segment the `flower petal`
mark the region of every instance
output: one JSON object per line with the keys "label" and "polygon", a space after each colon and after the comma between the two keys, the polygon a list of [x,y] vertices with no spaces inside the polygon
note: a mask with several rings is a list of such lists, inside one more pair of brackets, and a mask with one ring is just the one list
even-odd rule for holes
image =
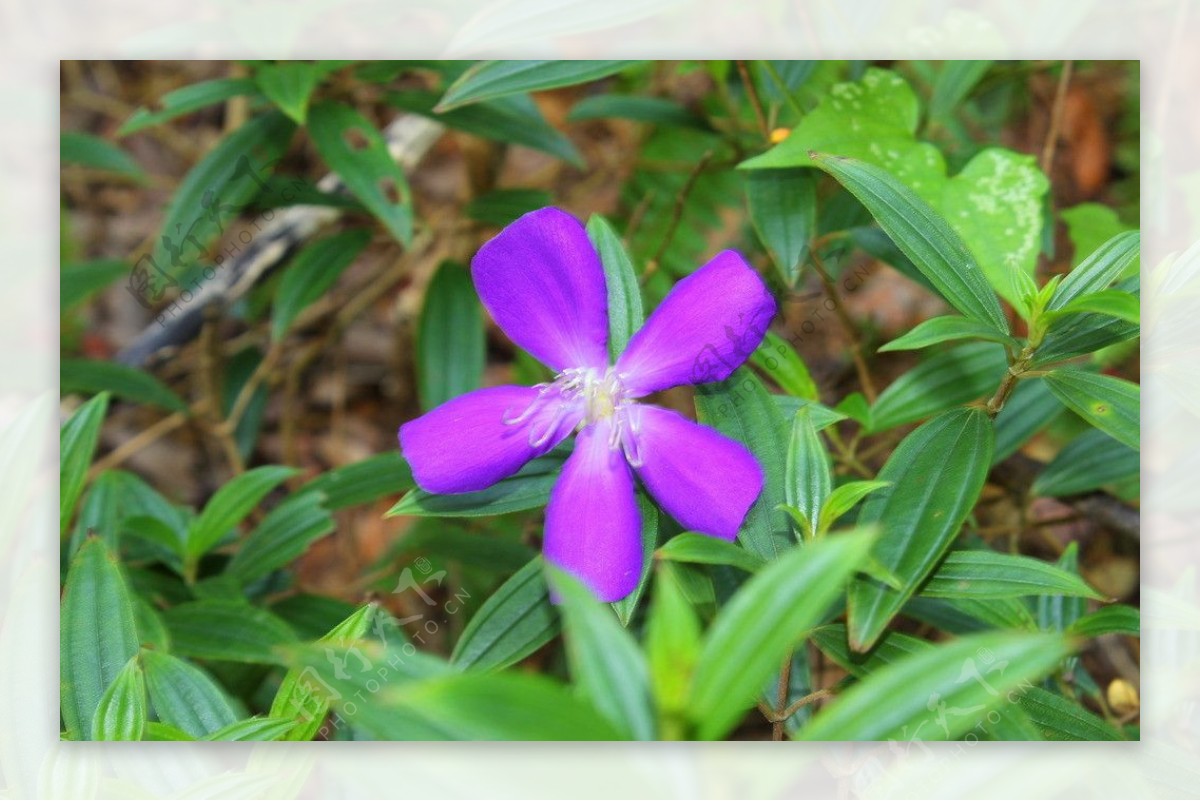
{"label": "flower petal", "polygon": [[639,580],[642,565],[641,520],[635,497],[633,476],[620,449],[610,448],[611,425],[606,419],[579,432],[575,448],[552,491],[546,514],[543,554],[549,562],[579,579],[602,601],[609,602],[623,598],[633,591]]}
{"label": "flower petal", "polygon": [[607,368],[607,295],[603,268],[583,226],[574,217],[556,208],[544,208],[521,216],[483,246],[472,260],[472,275],[481,300],[501,329],[517,344],[557,372],[570,368],[586,367]]}
{"label": "flower petal", "polygon": [[[583,404],[577,401],[562,401],[556,390],[544,391],[534,387],[503,386],[477,390],[456,398],[401,426],[399,436],[401,451],[410,464],[416,484],[425,491],[435,493],[461,493],[481,490],[516,472],[528,461],[548,452],[565,439],[582,418]],[[517,422],[510,422],[527,411],[526,415]]]}
{"label": "flower petal", "polygon": [[615,366],[627,390],[638,396],[680,385],[724,380],[745,361],[762,340],[776,311],[776,303],[757,273],[735,251],[722,251],[704,266],[678,283],[632,338]]}
{"label": "flower petal", "polygon": [[690,421],[675,412],[649,405],[637,405],[628,409],[629,420],[636,432],[637,450],[642,464],[634,469],[653,498],[685,528],[729,540],[734,540],[749,509],[762,490],[764,479],[762,469],[750,451],[741,444],[707,427]]}

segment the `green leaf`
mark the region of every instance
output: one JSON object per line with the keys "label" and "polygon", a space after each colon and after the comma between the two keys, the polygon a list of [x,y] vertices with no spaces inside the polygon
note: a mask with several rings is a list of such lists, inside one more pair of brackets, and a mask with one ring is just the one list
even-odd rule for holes
{"label": "green leaf", "polygon": [[[1116,211],[1108,206],[1099,203],[1088,202],[1060,210],[1059,215],[1066,225],[1068,237],[1073,245],[1072,267],[1076,266],[1110,239],[1119,234],[1137,229],[1121,221]],[[1125,274],[1136,273],[1139,260],[1135,259],[1126,269]]]}
{"label": "green leaf", "polygon": [[504,61],[480,61],[465,71],[445,92],[436,110],[442,112],[461,106],[515,94],[556,88],[593,81],[613,74],[637,62],[623,61],[554,60],[540,61],[508,60]]}
{"label": "green leaf", "polygon": [[338,102],[323,102],[314,106],[309,113],[308,131],[321,156],[354,196],[358,198],[399,242],[407,246],[411,241],[413,222],[411,196],[404,171],[391,156],[385,139],[370,121],[354,109]]}
{"label": "green leaf", "polygon": [[237,722],[238,718],[225,695],[217,684],[207,673],[184,661],[168,654],[144,649],[141,654],[150,701],[159,720],[198,739]]}
{"label": "green leaf", "polygon": [[[879,668],[821,710],[799,734],[804,740],[896,740],[901,741],[954,739],[975,728],[992,711],[1002,707],[1010,694],[1018,694],[1021,688],[1051,672],[1070,651],[1069,643],[1059,635],[1000,632],[969,636],[927,649]],[[945,714],[952,709],[959,714]]]}
{"label": "green leaf", "polygon": [[304,492],[291,497],[272,510],[251,533],[225,568],[226,574],[237,577],[241,582],[249,582],[288,564],[306,552],[313,541],[332,532],[335,526],[332,516],[323,504],[323,496],[314,492]]}
{"label": "green leaf", "polygon": [[519,662],[554,637],[560,627],[558,617],[550,603],[541,557],[531,561],[508,580],[488,598],[470,620],[455,646],[451,661],[458,668],[486,671],[496,670]]}
{"label": "green leaf", "polygon": [[248,719],[238,721],[215,731],[201,738],[206,741],[274,741],[282,739],[291,729],[294,725],[293,720],[269,717],[253,717]]}
{"label": "green leaf", "polygon": [[1014,453],[1032,437],[1063,413],[1062,406],[1043,381],[1036,379],[1027,379],[1019,382],[994,421],[996,437],[993,464],[998,463]]}
{"label": "green leaf", "polygon": [[598,602],[584,585],[562,571],[552,571],[552,581],[561,599],[562,624],[571,677],[581,696],[592,704],[626,739],[653,740],[655,735],[647,665],[633,636],[624,629],[608,605]]}
{"label": "green leaf", "polygon": [[382,497],[399,493],[415,486],[409,466],[399,452],[394,451],[381,454],[328,471],[313,479],[301,488],[301,492],[311,491],[325,495],[324,506],[332,511],[347,507],[370,503]]}
{"label": "green leaf", "polygon": [[638,584],[629,595],[611,604],[623,626],[628,626],[633,618],[650,578],[653,556],[657,546],[662,516],[657,505],[640,491],[637,496],[641,520],[641,536],[643,548],[642,554],[641,571]]}
{"label": "green leaf", "polygon": [[699,659],[701,639],[700,623],[670,565],[664,565],[656,573],[654,592],[646,625],[645,646],[654,698],[661,712],[661,739],[683,739],[685,735],[685,715],[693,674]]}
{"label": "green leaf", "polygon": [[751,221],[763,245],[769,250],[784,283],[789,287],[795,286],[807,257],[810,242],[816,231],[816,189],[814,177],[809,169],[756,170],[747,174],[745,188]]}
{"label": "green leaf", "polygon": [[1118,319],[1136,325],[1140,324],[1140,299],[1138,295],[1118,290],[1103,290],[1094,293],[1080,296],[1064,305],[1056,314],[1062,315],[1080,313],[1094,313]]}
{"label": "green leaf", "polygon": [[567,116],[568,122],[578,122],[601,119],[625,119],[658,125],[690,127],[706,130],[711,129],[705,119],[674,101],[666,98],[611,94],[586,96],[572,107]]}
{"label": "green leaf", "polygon": [[802,409],[807,409],[814,424],[818,431],[822,431],[836,423],[849,418],[841,413],[819,403],[787,395],[773,395],[772,398],[780,414],[782,420],[790,420]]}
{"label": "green leaf", "polygon": [[1118,731],[1105,721],[1074,702],[1038,687],[1025,688],[1019,698],[1019,704],[1045,739],[1055,741],[1112,741],[1125,739]]}
{"label": "green leaf", "polygon": [[979,265],[956,231],[926,202],[884,169],[853,159],[835,156],[816,155],[814,162],[839,181],[867,208],[900,249],[947,300],[953,306],[968,317],[992,326],[997,332],[1008,333],[1008,326],[995,295]]}
{"label": "green leaf", "polygon": [[444,262],[438,269],[428,287],[418,327],[416,360],[418,373],[418,387],[423,409],[428,410],[480,387],[485,365],[486,338],[482,313],[468,269],[463,265],[453,262]]}
{"label": "green leaf", "polygon": [[62,265],[60,272],[60,312],[64,312],[80,304],[96,293],[108,287],[119,278],[129,272],[130,266],[122,260],[100,259],[89,261]]}
{"label": "green leaf", "polygon": [[866,650],[878,639],[889,622],[932,571],[951,544],[980,495],[990,466],[993,438],[991,422],[981,409],[958,409],[941,414],[906,436],[878,474],[878,479],[892,482],[892,488],[874,493],[859,513],[858,525],[878,524],[881,532],[872,553],[884,567],[904,583],[899,592],[869,578],[856,578],[851,584],[847,603],[851,643],[856,650]]}
{"label": "green leaf", "polygon": [[484,224],[499,227],[506,226],[525,214],[538,209],[553,205],[553,197],[548,191],[535,189],[496,189],[472,199],[466,207],[466,214],[471,219]]}
{"label": "green leaf", "polygon": [[162,617],[171,636],[172,650],[177,655],[210,660],[219,660],[260,664],[273,664],[282,661],[274,649],[297,641],[295,634],[287,624],[266,610],[252,606],[243,600],[199,600],[178,605],[163,612]]}
{"label": "green leaf", "polygon": [[1043,378],[1052,392],[1063,404],[1093,425],[1134,450],[1140,448],[1140,388],[1137,384],[1111,376],[1094,374],[1083,370],[1063,368],[1046,374]]}
{"label": "green leaf", "polygon": [[106,413],[109,397],[108,393],[101,393],[80,406],[60,429],[60,532],[66,531],[85,483],[88,469],[90,465],[99,439],[100,429]]}
{"label": "green leaf", "polygon": [[1140,613],[1138,609],[1122,604],[1113,604],[1081,617],[1068,627],[1067,632],[1072,635],[1087,638],[1093,638],[1108,634],[1121,634],[1140,637]]}
{"label": "green leaf", "polygon": [[880,394],[871,411],[869,431],[879,432],[921,419],[992,393],[1001,382],[1008,365],[1003,348],[991,343],[965,343],[935,354],[903,374]]}
{"label": "green leaf", "polygon": [[1121,443],[1102,431],[1093,429],[1085,432],[1070,442],[1038,475],[1032,487],[1033,493],[1044,497],[1060,497],[1084,493],[1135,478],[1140,474],[1140,456],[1138,452]]}
{"label": "green leaf", "polygon": [[[292,667],[283,678],[273,700],[269,714],[273,720],[283,719],[290,721],[290,727],[277,738],[292,741],[310,741],[316,735],[328,712],[329,706],[328,699],[318,693],[314,693],[310,681],[311,669]],[[320,639],[319,643],[337,646],[345,646],[362,639],[373,624],[378,608],[378,604],[370,603],[359,608]]]}
{"label": "green leaf", "polygon": [[[158,286],[159,274],[167,276],[166,281],[182,284],[185,272],[198,262],[232,219],[257,196],[288,146],[294,131],[294,124],[279,112],[270,112],[253,118],[220,140],[218,144],[190,169],[173,194],[159,235],[149,254],[139,258],[133,268],[148,276],[149,286]],[[218,267],[222,265],[225,256],[219,254],[215,259]]]}
{"label": "green leaf", "polygon": [[141,739],[147,719],[147,706],[145,680],[136,653],[122,668],[99,701],[92,723],[92,740],[115,741],[136,741]]}
{"label": "green leaf", "polygon": [[[1038,625],[1041,630],[1064,631],[1086,611],[1086,601],[1082,598],[1058,594],[1048,594],[1037,597],[1036,611]],[[1056,563],[1059,568],[1074,575],[1078,575],[1078,543],[1072,541],[1063,552]]]}
{"label": "green leaf", "polygon": [[84,542],[72,561],[67,576],[61,602],[60,637],[60,692],[62,716],[71,739],[86,739],[93,733],[93,722],[106,692],[139,648],[130,595],[116,558],[101,539],[92,538]]}
{"label": "green leaf", "polygon": [[822,509],[818,531],[818,535],[824,535],[838,519],[842,517],[863,499],[872,493],[890,486],[888,481],[864,480],[848,482],[834,488],[828,497]]}
{"label": "green leaf", "polygon": [[316,64],[299,61],[290,61],[261,65],[255,72],[255,81],[260,91],[282,111],[299,125],[305,125],[309,101],[322,76],[322,72]]}
{"label": "green leaf", "polygon": [[747,581],[719,612],[704,641],[693,684],[689,709],[699,739],[716,739],[724,735],[753,704],[767,681],[812,627],[819,622],[843,590],[846,581],[867,555],[874,535],[870,531],[839,534],[784,553]]}
{"label": "green leaf", "polygon": [[901,610],[901,614],[949,633],[964,634],[989,629],[1020,630],[1035,631],[1039,628],[1025,600],[1018,598],[1008,598],[981,600],[969,597],[951,598],[935,598],[919,595],[910,599]]}
{"label": "green leaf", "polygon": [[103,392],[135,402],[160,406],[171,411],[187,412],[187,404],[164,384],[152,375],[136,368],[112,362],[84,359],[64,359],[60,363],[60,392],[65,395],[70,393],[93,394]]}
{"label": "green leaf", "polygon": [[247,471],[224,484],[207,503],[202,511],[189,528],[186,546],[187,556],[194,560],[213,548],[237,525],[278,485],[298,472],[295,468],[280,466],[263,466]]}
{"label": "green leaf", "polygon": [[433,92],[411,91],[389,92],[385,99],[390,105],[434,119],[452,128],[489,140],[524,146],[550,154],[578,167],[584,167],[583,157],[568,138],[547,121],[531,97],[523,94],[504,97],[439,113],[435,112],[438,98]]}
{"label": "green leaf", "polygon": [[765,564],[762,558],[735,544],[709,535],[690,532],[684,532],[670,539],[656,551],[656,557],[663,560],[694,564],[727,565],[738,568],[752,574]]}
{"label": "green leaf", "polygon": [[119,147],[99,137],[87,133],[63,132],[60,136],[60,161],[62,165],[74,164],[123,176],[139,183],[144,183],[146,179],[144,172],[133,158]]}
{"label": "green leaf", "polygon": [[480,569],[493,573],[509,574],[524,566],[535,554],[532,548],[522,543],[498,537],[490,533],[476,533],[460,523],[428,519],[417,522],[389,552],[388,558],[421,553],[442,557],[455,561],[462,565]]}
{"label": "green leaf", "polygon": [[176,727],[156,721],[147,721],[143,737],[143,741],[157,741],[172,742],[195,741],[196,738]]}
{"label": "green leaf", "polygon": [[967,318],[953,315],[935,317],[921,323],[900,337],[879,348],[877,352],[883,352],[922,349],[938,343],[968,339],[979,339],[1014,346],[1018,344],[1014,338],[996,331],[991,325]]}
{"label": "green leaf", "polygon": [[979,550],[967,550],[950,552],[920,591],[926,597],[953,598],[971,598],[986,600],[1053,594],[1104,600],[1101,594],[1089,586],[1076,574],[1030,557]]}
{"label": "green leaf", "polygon": [[699,421],[716,429],[723,434],[746,445],[757,458],[764,471],[764,489],[750,509],[739,533],[739,540],[745,548],[763,559],[772,559],[788,548],[793,541],[787,516],[779,508],[786,500],[784,492],[786,452],[782,437],[787,429],[777,407],[759,380],[743,366],[725,381],[697,386],[695,400]]}
{"label": "green leaf", "polygon": [[325,294],[343,272],[365,248],[372,238],[370,232],[364,229],[352,229],[319,239],[307,245],[292,258],[280,282],[272,305],[271,334],[274,340],[282,339],[302,311]]}
{"label": "green leaf", "polygon": [[608,300],[609,336],[609,352],[614,361],[621,355],[633,334],[640,329],[645,320],[645,316],[638,277],[627,251],[609,222],[599,215],[592,215],[587,224],[588,236],[599,255],[604,269]]}
{"label": "green leaf", "polygon": [[407,493],[387,512],[386,517],[405,515],[440,517],[474,517],[495,515],[541,507],[548,503],[550,491],[557,479],[563,463],[563,457],[559,455],[548,455],[532,461],[512,477],[505,479],[482,491],[450,495],[429,494],[418,488]]}
{"label": "green leaf", "polygon": [[785,494],[786,504],[798,512],[802,521],[801,530],[804,540],[813,539],[820,529],[823,516],[823,508],[832,490],[832,464],[828,453],[808,412],[802,409],[795,417],[792,424],[785,473]]}
{"label": "green leaf", "polygon": [[995,62],[988,60],[948,60],[943,63],[935,78],[931,95],[929,110],[929,120],[944,120],[950,118],[958,107],[962,103]]}
{"label": "green leaf", "polygon": [[158,100],[154,109],[141,107],[117,130],[116,135],[122,137],[225,101],[236,96],[256,94],[256,83],[248,78],[210,80],[190,85],[167,93]]}
{"label": "green leaf", "polygon": [[[815,402],[819,400],[818,389],[804,361],[787,340],[775,333],[767,331],[763,340],[750,356],[750,363],[792,396]],[[819,430],[829,424],[821,422],[815,414],[814,421]],[[792,415],[785,415],[789,420]]]}
{"label": "green leaf", "polygon": [[1140,234],[1134,230],[1118,234],[1103,244],[1078,266],[1071,270],[1058,286],[1047,306],[1050,311],[1063,309],[1077,298],[1106,289],[1140,253]]}

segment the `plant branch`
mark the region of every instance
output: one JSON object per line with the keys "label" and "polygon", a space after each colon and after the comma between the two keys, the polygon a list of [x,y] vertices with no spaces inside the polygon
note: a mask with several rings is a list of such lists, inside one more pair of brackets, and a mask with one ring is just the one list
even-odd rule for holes
{"label": "plant branch", "polygon": [[845,308],[835,283],[832,279],[816,249],[812,248],[810,254],[815,269],[831,301],[834,305],[834,310],[851,344],[851,352],[860,385],[869,403],[873,404],[878,396],[876,390],[862,353],[862,345],[853,322]]}
{"label": "plant branch", "polygon": [[1064,116],[1066,95],[1073,70],[1073,61],[1065,60],[1063,66],[1057,86],[1051,112],[1049,127],[1043,147],[1040,160],[1040,168],[1043,173],[1049,176],[1061,130]]}
{"label": "plant branch", "polygon": [[770,141],[770,131],[757,90],[751,77],[745,61],[737,60],[735,64],[744,85],[760,129],[765,141]]}
{"label": "plant branch", "polygon": [[704,170],[715,152],[711,149],[706,151],[692,169],[679,193],[676,197],[668,227],[654,255],[648,263],[641,279],[643,285],[658,269],[661,259],[672,241],[678,228],[687,199],[700,175]]}

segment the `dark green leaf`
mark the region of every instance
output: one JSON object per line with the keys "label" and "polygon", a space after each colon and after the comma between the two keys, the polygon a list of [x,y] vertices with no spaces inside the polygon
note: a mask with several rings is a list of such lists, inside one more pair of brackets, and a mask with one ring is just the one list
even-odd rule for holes
{"label": "dark green leaf", "polygon": [[451,495],[429,494],[418,488],[409,492],[390,509],[386,516],[412,515],[417,516],[475,517],[501,514],[544,506],[548,502],[550,491],[557,479],[564,459],[558,455],[549,455],[533,460],[512,477],[505,479],[483,491]]}
{"label": "dark green leaf", "polygon": [[236,723],[238,719],[225,695],[217,684],[206,672],[172,655],[144,649],[141,653],[150,700],[159,720],[184,732],[193,737],[199,738]]}
{"label": "dark green leaf", "polygon": [[713,427],[725,435],[746,445],[757,458],[764,471],[765,481],[763,490],[749,511],[739,533],[739,539],[743,546],[759,557],[770,560],[786,550],[793,541],[787,516],[779,507],[787,501],[784,493],[786,449],[781,436],[786,430],[786,425],[771,396],[756,377],[744,367],[738,369],[727,381],[697,386],[695,403],[700,422]]}
{"label": "dark green leaf", "polygon": [[305,125],[310,97],[321,79],[323,73],[317,65],[300,61],[290,61],[262,65],[255,71],[255,82],[263,94],[299,125]]}
{"label": "dark green leaf", "polygon": [[660,559],[675,562],[716,565],[727,565],[736,567],[749,573],[754,573],[765,564],[763,559],[736,544],[708,535],[691,532],[684,532],[668,540],[655,554]]}
{"label": "dark green leaf", "polygon": [[994,62],[986,60],[949,60],[944,62],[934,82],[929,110],[930,120],[943,120],[949,118],[991,67]]}
{"label": "dark green leaf", "polygon": [[635,640],[622,626],[609,606],[598,602],[585,586],[567,574],[557,571],[552,576],[555,588],[560,596],[564,637],[572,679],[582,695],[628,739],[653,740],[655,733],[647,666]]}
{"label": "dark green leaf", "polygon": [[810,239],[814,236],[816,227],[816,187],[812,171],[804,168],[751,171],[746,176],[746,192],[751,220],[760,239],[770,252],[785,284],[794,287],[807,257]]}
{"label": "dark green leaf", "polygon": [[278,663],[281,658],[274,650],[275,646],[286,645],[297,641],[292,629],[284,622],[265,610],[251,605],[242,600],[200,600],[179,605],[165,611],[162,616],[171,636],[173,653],[183,656],[211,660],[220,660],[261,664]]}
{"label": "dark green leaf", "polygon": [[282,339],[295,320],[305,308],[320,298],[364,249],[371,239],[371,233],[364,229],[351,229],[320,239],[307,245],[292,258],[281,280],[273,301],[271,327],[272,339]]}
{"label": "dark green leaf", "polygon": [[921,323],[900,337],[887,343],[878,349],[879,352],[922,349],[938,343],[968,339],[980,339],[1014,346],[1018,344],[1011,336],[997,331],[989,324],[964,317],[950,315],[935,317]]}
{"label": "dark green leaf", "polygon": [[233,97],[256,94],[256,83],[250,78],[218,79],[193,84],[167,93],[160,98],[155,109],[139,108],[118,130],[116,135],[122,137],[193,112],[205,107],[221,103]]}
{"label": "dark green leaf", "polygon": [[1074,702],[1038,687],[1028,687],[1020,694],[1018,702],[1045,739],[1056,741],[1111,741],[1125,739],[1118,731],[1105,721]]}
{"label": "dark green leaf", "polygon": [[294,468],[281,466],[263,466],[247,471],[224,484],[209,501],[189,529],[186,548],[187,555],[193,559],[198,558],[219,543],[225,535],[255,509],[267,494],[286,479],[299,472]]}
{"label": "dark green leaf", "polygon": [[187,412],[187,404],[164,384],[152,375],[136,368],[112,362],[84,359],[64,359],[60,363],[60,393],[65,394],[73,393],[92,394],[103,392],[135,402],[156,405],[172,411]]}
{"label": "dark green leaf", "polygon": [[226,573],[246,582],[264,576],[301,556],[315,540],[333,531],[335,526],[330,512],[324,507],[322,495],[314,492],[305,492],[291,497],[272,510],[245,540],[226,567]]}
{"label": "dark green leaf", "polygon": [[1037,477],[1032,488],[1033,493],[1046,497],[1059,497],[1079,494],[1138,477],[1140,473],[1140,454],[1100,430],[1089,430],[1079,436],[1062,449]]}
{"label": "dark green leaf", "polygon": [[659,125],[691,127],[708,130],[709,126],[705,119],[675,102],[665,98],[609,94],[585,97],[573,106],[567,117],[568,121],[575,122],[599,119],[625,119]]}
{"label": "dark green leaf", "polygon": [[898,378],[879,395],[871,412],[870,431],[879,432],[921,419],[992,393],[1000,383],[1007,368],[1007,359],[1001,346],[990,343],[966,343],[933,355]]}
{"label": "dark green leaf", "polygon": [[107,741],[136,741],[141,739],[147,719],[147,706],[145,680],[136,653],[123,667],[100,699],[93,721],[91,739]]}
{"label": "dark green leaf", "polygon": [[533,189],[497,189],[475,198],[466,207],[466,215],[475,221],[488,225],[499,227],[506,226],[527,213],[553,204],[552,194],[543,190]]}
{"label": "dark green leaf", "polygon": [[145,181],[145,175],[135,160],[119,147],[99,137],[87,133],[65,132],[60,135],[60,160],[62,165],[74,164],[120,175],[140,183]]}
{"label": "dark green leaf", "polygon": [[500,98],[439,113],[433,111],[438,99],[436,94],[420,91],[390,92],[386,98],[389,104],[436,120],[450,127],[490,140],[528,147],[548,153],[579,167],[584,166],[583,158],[568,138],[547,121],[532,98],[523,94]]}
{"label": "dark green leaf", "polygon": [[715,739],[724,735],[752,705],[767,681],[812,626],[816,625],[843,591],[847,579],[860,566],[871,546],[873,533],[864,531],[838,534],[786,552],[747,581],[718,614],[705,639],[693,684],[689,710],[699,739]]}
{"label": "dark green leaf", "polygon": [[[804,740],[935,740],[954,739],[976,727],[992,711],[1006,703],[1007,696],[1052,671],[1070,652],[1068,641],[1056,635],[1002,632],[973,635],[915,653],[878,669],[844,693],[815,716],[799,735]],[[949,710],[970,710],[971,714],[944,714]]]}
{"label": "dark green leaf", "polygon": [[[818,431],[822,431],[835,423],[848,419],[848,416],[814,401],[809,401],[792,396],[784,395],[774,395],[772,397],[779,411],[783,421],[791,420],[802,409],[807,409],[814,424]],[[784,429],[785,434],[787,429],[785,424]]]}
{"label": "dark green leaf", "polygon": [[481,61],[469,68],[448,88],[437,107],[438,111],[447,111],[456,107],[515,94],[555,88],[593,81],[615,73],[637,62],[572,60],[524,61],[510,60],[506,61]]}
{"label": "dark green leaf", "polygon": [[863,203],[900,249],[954,307],[967,316],[994,327],[998,332],[1008,333],[1008,326],[996,297],[981,269],[958,235],[929,205],[885,170],[854,159],[816,154],[813,158],[817,165],[831,174]]}
{"label": "dark green leaf", "polygon": [[658,543],[662,516],[657,505],[643,493],[638,493],[638,502],[641,519],[641,535],[643,547],[641,572],[638,583],[634,590],[623,599],[613,602],[612,606],[622,624],[628,626],[633,617],[644,593],[651,574],[653,556]]}
{"label": "dark green leaf", "polygon": [[[795,397],[815,402],[819,400],[818,389],[804,361],[788,341],[773,332],[767,331],[762,343],[750,354],[750,362],[786,392]],[[813,420],[819,431],[828,425],[818,414],[813,414]],[[790,419],[793,415],[788,414],[785,418]]]}
{"label": "dark green leaf", "polygon": [[1050,594],[1074,596],[1103,600],[1103,596],[1088,585],[1076,574],[1030,557],[979,550],[967,550],[950,552],[922,588],[921,593],[928,597],[953,598],[971,598],[983,600],[1010,598]]}
{"label": "dark green leaf", "polygon": [[550,602],[541,558],[536,558],[516,573],[489,597],[471,619],[455,647],[451,661],[460,669],[495,670],[515,664],[549,641],[558,632],[559,620]]}
{"label": "dark green leaf", "polygon": [[130,266],[123,261],[117,260],[102,259],[62,265],[60,273],[60,312],[64,312],[81,303],[94,294],[106,288],[130,270]]}
{"label": "dark green leaf", "polygon": [[115,557],[101,539],[91,538],[82,545],[72,561],[61,600],[60,649],[61,710],[68,734],[74,739],[86,739],[93,734],[93,722],[105,693],[138,650],[138,640],[130,594]]}
{"label": "dark green leaf", "polygon": [[993,463],[996,464],[1014,453],[1032,437],[1063,413],[1062,406],[1043,381],[1035,379],[1027,379],[1019,382],[994,421],[996,437]]}
{"label": "dark green leaf", "polygon": [[981,409],[958,409],[943,413],[911,433],[899,444],[878,475],[879,480],[891,481],[891,487],[872,494],[858,517],[859,525],[878,524],[881,533],[872,552],[881,564],[904,584],[899,592],[871,578],[854,579],[847,599],[852,646],[857,650],[866,650],[878,639],[889,622],[930,573],[949,548],[983,488],[991,461],[993,435],[991,422]]}
{"label": "dark green leaf", "polygon": [[587,223],[588,236],[599,255],[604,269],[608,300],[609,334],[609,352],[614,361],[622,354],[629,340],[645,321],[641,292],[636,271],[626,249],[608,221],[594,214]]}
{"label": "dark green leaf", "polygon": [[80,406],[60,429],[60,531],[65,532],[85,483],[86,477],[99,439],[100,429],[106,413],[109,397],[108,393],[101,393]]}
{"label": "dark green leaf", "polygon": [[444,262],[435,274],[428,287],[418,327],[417,348],[418,387],[423,409],[428,410],[480,387],[484,371],[486,340],[482,313],[468,269],[456,262]]}
{"label": "dark green leaf", "polygon": [[535,555],[534,551],[525,544],[496,536],[492,532],[477,533],[448,521],[426,519],[417,522],[389,553],[389,557],[401,557],[408,554],[421,553],[443,557],[459,563],[491,572],[509,574],[526,565]]}
{"label": "dark green leaf", "polygon": [[1093,425],[1134,450],[1140,448],[1140,388],[1137,384],[1111,376],[1096,374],[1077,369],[1059,369],[1045,375],[1044,380],[1057,398],[1070,409]]}
{"label": "dark green leaf", "polygon": [[920,594],[911,598],[902,608],[901,614],[949,633],[964,634],[991,629],[1024,630],[1033,631],[1040,630],[1025,599],[1013,598],[981,600],[970,598],[930,598]]}
{"label": "dark green leaf", "polygon": [[1107,634],[1123,634],[1137,637],[1140,636],[1140,612],[1136,608],[1121,604],[1113,604],[1083,616],[1070,625],[1067,631],[1071,635],[1088,638],[1098,637]]}
{"label": "dark green leaf", "polygon": [[332,510],[368,503],[388,495],[398,494],[414,486],[410,468],[399,452],[389,452],[370,457],[364,460],[333,469],[313,479],[302,487],[302,491],[313,491],[325,495],[325,507]]}
{"label": "dark green leaf", "polygon": [[321,156],[354,196],[360,200],[397,240],[406,245],[411,242],[413,221],[410,191],[404,171],[391,156],[385,139],[370,121],[354,109],[337,102],[323,102],[314,106],[309,113],[308,131]]}

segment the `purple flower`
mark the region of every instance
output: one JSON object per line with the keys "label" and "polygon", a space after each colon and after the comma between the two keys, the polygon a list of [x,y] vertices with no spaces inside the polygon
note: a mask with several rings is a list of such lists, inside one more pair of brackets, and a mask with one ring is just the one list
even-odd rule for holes
{"label": "purple flower", "polygon": [[763,485],[763,473],[745,446],[667,409],[636,402],[639,398],[675,385],[726,379],[760,343],[777,306],[758,275],[737,252],[725,251],[677,284],[631,339],[614,366],[609,365],[607,295],[603,267],[580,222],[560,209],[546,208],[522,216],[482,247],[472,262],[472,277],[485,307],[508,337],[557,373],[554,381],[534,387],[504,386],[481,389],[456,398],[399,428],[399,441],[419,487],[430,493],[464,493],[485,489],[578,432],[577,442],[548,500],[543,549],[546,560],[583,581],[601,601],[621,600],[637,586],[642,566],[641,521],[635,495],[635,476],[663,509],[688,529],[732,541]]}

